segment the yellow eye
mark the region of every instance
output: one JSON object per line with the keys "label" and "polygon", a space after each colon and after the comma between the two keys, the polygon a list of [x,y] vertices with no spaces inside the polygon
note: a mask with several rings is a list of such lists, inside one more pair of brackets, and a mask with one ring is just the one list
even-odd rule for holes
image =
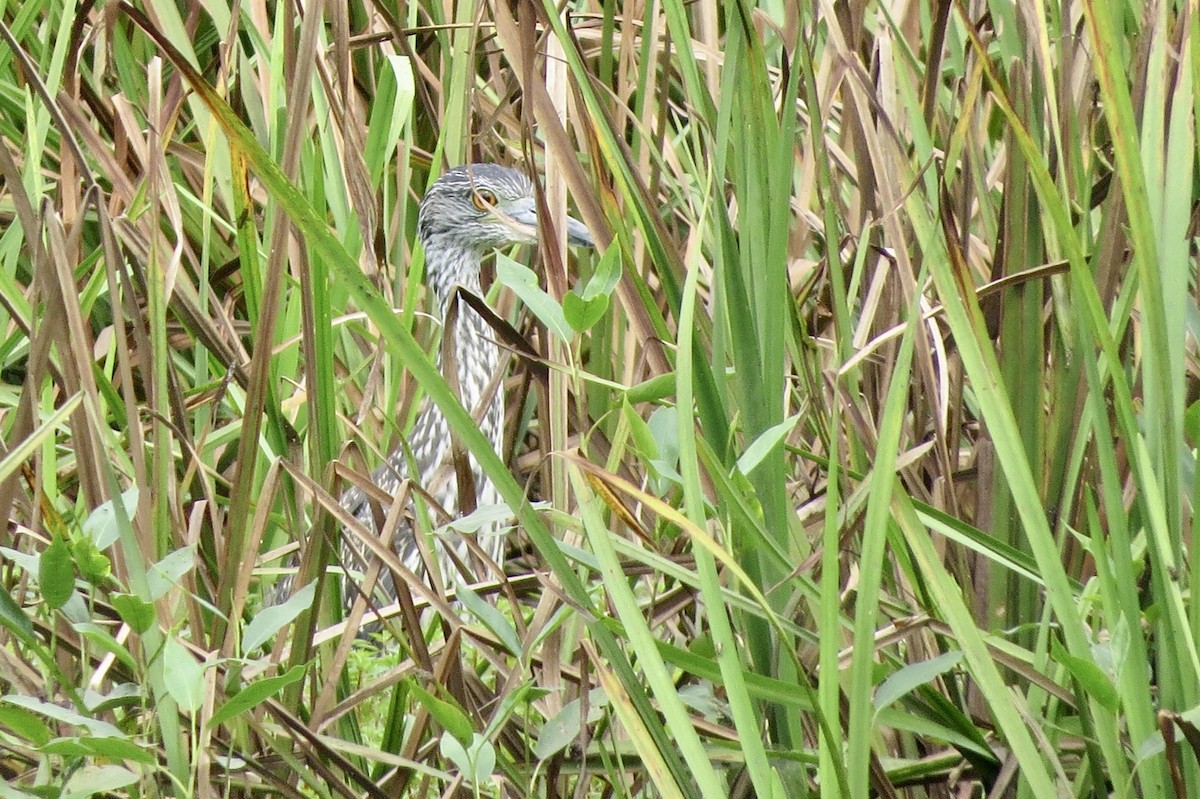
{"label": "yellow eye", "polygon": [[478,189],[472,193],[472,201],[476,208],[481,211],[487,211],[497,204],[497,199],[494,193],[487,189]]}

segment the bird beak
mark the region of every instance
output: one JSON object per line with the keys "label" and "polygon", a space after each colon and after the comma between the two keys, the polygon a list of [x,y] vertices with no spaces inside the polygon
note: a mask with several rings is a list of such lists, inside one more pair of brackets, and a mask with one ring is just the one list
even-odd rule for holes
{"label": "bird beak", "polygon": [[[535,201],[531,198],[516,203],[503,210],[503,214],[522,227],[531,228],[535,237],[538,226],[538,215]],[[568,244],[575,246],[594,247],[595,243],[586,225],[573,217],[566,216],[566,230]]]}

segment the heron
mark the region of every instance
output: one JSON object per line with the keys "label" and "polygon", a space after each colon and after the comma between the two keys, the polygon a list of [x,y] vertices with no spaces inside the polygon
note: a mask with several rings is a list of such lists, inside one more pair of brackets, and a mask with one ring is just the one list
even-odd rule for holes
{"label": "heron", "polygon": [[[445,320],[458,287],[482,296],[480,274],[483,258],[491,251],[510,245],[538,242],[538,209],[533,182],[522,171],[486,162],[449,169],[431,186],[419,205],[417,237],[425,252],[425,279],[433,299],[433,310],[439,320]],[[481,430],[496,451],[502,453],[505,399],[497,384],[503,358],[487,321],[465,306],[453,316],[453,340],[461,404],[477,418]],[[421,412],[410,434],[371,475],[372,482],[387,495],[398,498],[409,477],[422,484],[443,509],[453,515],[459,511],[458,483],[450,466],[448,480],[442,467],[448,460],[451,439],[449,426],[441,410],[431,403]],[[375,509],[362,488],[353,486],[340,496],[340,504],[369,532],[377,532]],[[400,561],[413,572],[420,573],[424,562],[417,541],[417,530],[405,524],[391,542]],[[501,503],[497,487],[471,455],[470,468],[476,493],[475,506],[480,508]],[[443,583],[448,582],[453,563],[444,550],[452,547],[460,558],[467,559],[467,548],[458,533],[437,537]],[[496,563],[502,563],[507,541],[504,536],[483,528],[477,537],[484,552]],[[567,243],[575,246],[594,247],[588,228],[574,217],[565,218]],[[361,544],[347,543],[356,537],[343,535],[343,562],[366,565],[369,559]],[[391,570],[382,570],[376,587],[392,602],[397,595]],[[284,579],[275,594],[283,598],[290,594],[290,579]],[[345,591],[345,601],[349,604],[354,592]],[[443,369],[441,347],[436,362]],[[443,479],[433,480],[440,471]]]}

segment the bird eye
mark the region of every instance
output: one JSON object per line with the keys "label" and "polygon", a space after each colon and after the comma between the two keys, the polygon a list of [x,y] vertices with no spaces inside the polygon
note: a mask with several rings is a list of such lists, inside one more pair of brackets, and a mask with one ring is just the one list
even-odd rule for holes
{"label": "bird eye", "polygon": [[472,201],[476,208],[481,211],[487,211],[497,204],[497,200],[496,195],[491,191],[487,189],[478,189],[472,193]]}

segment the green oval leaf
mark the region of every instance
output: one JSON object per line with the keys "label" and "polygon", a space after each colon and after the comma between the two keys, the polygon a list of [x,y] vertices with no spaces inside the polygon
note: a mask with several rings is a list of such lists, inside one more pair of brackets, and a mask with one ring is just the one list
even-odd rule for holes
{"label": "green oval leaf", "polygon": [[569,325],[578,333],[586,332],[601,319],[609,307],[610,299],[608,295],[600,295],[590,299],[585,299],[571,290],[564,296],[562,310],[565,318]]}
{"label": "green oval leaf", "polygon": [[65,605],[74,589],[75,573],[69,545],[61,538],[56,536],[41,554],[39,561],[39,583],[44,600],[51,609],[58,609]]}
{"label": "green oval leaf", "polygon": [[52,733],[49,727],[36,715],[22,708],[8,705],[0,705],[0,726],[7,728],[19,738],[36,746],[40,746],[50,741]]}
{"label": "green oval leaf", "polygon": [[121,619],[137,633],[142,634],[149,630],[155,621],[156,613],[154,605],[144,601],[132,594],[112,594],[111,601]]}
{"label": "green oval leaf", "polygon": [[108,581],[111,574],[111,560],[101,552],[90,537],[84,536],[76,536],[71,543],[72,556],[79,573],[85,581],[93,585],[100,585]]}
{"label": "green oval leaf", "polygon": [[106,628],[92,623],[78,623],[73,625],[74,629],[94,645],[111,654],[132,671],[136,673],[137,667],[136,662],[127,649],[116,641]]}
{"label": "green oval leaf", "polygon": [[7,591],[0,591],[0,624],[27,646],[33,646],[36,642],[32,623],[22,609]]}
{"label": "green oval leaf", "polygon": [[609,297],[618,283],[622,273],[620,256],[621,252],[620,247],[611,247],[601,256],[596,265],[595,270],[580,295],[585,300],[589,300],[599,297]]}
{"label": "green oval leaf", "polygon": [[117,791],[138,781],[139,775],[123,767],[114,765],[87,765],[74,772],[60,795],[60,799],[79,799]]}
{"label": "green oval leaf", "polygon": [[74,738],[61,738],[47,743],[39,750],[45,753],[81,757],[91,756],[119,760],[125,760],[150,765],[157,763],[156,757],[142,744],[128,739],[111,737],[107,738],[78,737]]}
{"label": "green oval leaf", "polygon": [[151,600],[156,600],[162,597],[172,588],[178,585],[181,578],[193,567],[195,559],[194,546],[188,546],[173,551],[152,566],[147,573]]}
{"label": "green oval leaf", "polygon": [[1052,640],[1051,651],[1053,658],[1064,666],[1079,684],[1084,695],[1099,702],[1104,708],[1115,714],[1119,711],[1121,700],[1116,688],[1109,676],[1092,660],[1083,658],[1070,653],[1056,640]]}

